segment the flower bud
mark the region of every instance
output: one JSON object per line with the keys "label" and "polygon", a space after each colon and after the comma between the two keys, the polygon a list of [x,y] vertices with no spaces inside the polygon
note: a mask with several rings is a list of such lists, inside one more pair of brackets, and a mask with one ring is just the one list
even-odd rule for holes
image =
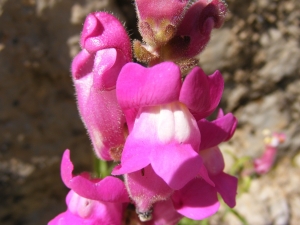
{"label": "flower bud", "polygon": [[122,111],[117,101],[115,87],[118,76],[121,69],[127,62],[131,61],[131,47],[129,38],[122,24],[114,17],[107,13],[92,13],[86,19],[81,37],[81,45],[83,49],[74,59],[72,65],[72,71],[73,81],[75,85],[78,108],[82,119],[88,132],[94,148],[96,155],[103,160],[118,160],[124,144],[126,135],[126,122]]}

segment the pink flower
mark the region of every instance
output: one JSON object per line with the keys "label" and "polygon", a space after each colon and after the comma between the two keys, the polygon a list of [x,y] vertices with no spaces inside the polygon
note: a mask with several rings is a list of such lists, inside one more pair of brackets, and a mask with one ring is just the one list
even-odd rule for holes
{"label": "pink flower", "polygon": [[273,133],[271,137],[267,138],[265,138],[265,150],[262,156],[261,157],[254,160],[254,168],[256,173],[259,174],[264,174],[270,171],[275,161],[277,153],[277,148],[279,144],[284,142],[286,138],[285,134],[281,133]]}
{"label": "pink flower", "polygon": [[67,196],[66,201],[68,207],[67,211],[59,215],[49,222],[49,225],[59,225],[80,224],[99,225],[122,224],[122,219],[125,208],[129,201],[128,195],[126,191],[124,183],[120,180],[114,177],[107,177],[103,179],[91,179],[87,172],[76,176],[72,175],[73,165],[70,159],[70,154],[69,150],[66,150],[63,156],[61,167],[61,176],[66,186],[72,189]]}
{"label": "pink flower", "polygon": [[[125,113],[130,133],[126,141],[122,155],[121,164],[115,168],[112,174],[116,175],[130,173],[140,170],[151,164],[154,171],[159,176],[173,189],[177,190],[181,188],[192,179],[198,175],[202,165],[202,161],[198,154],[201,138],[197,123],[189,109],[199,118],[208,115],[213,111],[220,99],[223,87],[223,80],[219,72],[207,77],[199,67],[193,69],[182,85],[180,71],[178,66],[170,62],[165,62],[150,68],[146,68],[134,63],[128,63],[121,71],[117,84],[117,95],[120,105]],[[211,84],[214,82],[215,86]]]}
{"label": "pink flower", "polygon": [[125,141],[124,127],[126,122],[122,111],[119,106],[117,101],[115,88],[117,79],[120,71],[124,64],[131,61],[131,48],[129,38],[121,23],[114,17],[107,13],[99,12],[90,14],[86,19],[81,37],[81,45],[83,49],[74,59],[72,65],[72,75],[76,91],[78,107],[81,117],[87,129],[97,156],[104,160],[118,159],[119,153],[122,149]]}
{"label": "pink flower", "polygon": [[136,5],[137,13],[139,20],[138,26],[144,41],[154,46],[164,44],[173,37],[176,31],[178,24],[181,20],[185,11],[185,7],[186,7],[189,1],[187,0],[136,0]]}

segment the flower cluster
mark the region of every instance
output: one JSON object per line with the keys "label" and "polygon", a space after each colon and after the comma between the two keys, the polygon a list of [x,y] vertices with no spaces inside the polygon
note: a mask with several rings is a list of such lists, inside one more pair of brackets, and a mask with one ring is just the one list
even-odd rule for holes
{"label": "flower cluster", "polygon": [[[220,102],[224,86],[224,82],[221,73],[217,71],[208,76],[198,65],[195,56],[201,52],[209,40],[212,29],[220,27],[224,21],[226,6],[222,0],[135,0],[139,23],[139,29],[144,41],[133,41],[133,51],[137,60],[146,63],[148,67],[132,62],[131,42],[122,24],[113,16],[104,12],[91,13],[86,19],[80,41],[82,50],[74,59],[72,65],[72,76],[75,87],[79,112],[90,137],[96,156],[102,160],[120,162],[113,170],[112,175],[102,179],[92,178],[86,172],[76,176],[72,174],[73,168],[68,149],[64,154],[61,166],[61,174],[64,184],[71,189],[66,199],[68,209],[48,223],[50,225],[78,224],[105,225],[138,224],[156,225],[175,224],[184,216],[196,220],[202,220],[217,212],[219,206],[218,193],[229,207],[234,207],[237,188],[237,179],[224,172],[224,160],[218,145],[232,137],[238,121],[231,113],[225,114],[220,110],[215,120],[211,121],[205,119],[213,113]],[[127,213],[133,206],[137,214]]]}

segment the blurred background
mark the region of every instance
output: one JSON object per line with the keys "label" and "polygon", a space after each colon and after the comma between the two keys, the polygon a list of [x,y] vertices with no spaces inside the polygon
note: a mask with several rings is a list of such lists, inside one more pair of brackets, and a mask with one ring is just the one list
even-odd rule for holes
{"label": "blurred background", "polygon": [[[136,26],[136,18],[132,0],[0,0],[0,225],[20,225],[45,224],[56,215],[66,209],[64,199],[68,190],[61,181],[59,171],[60,158],[64,150],[69,148],[77,172],[92,170],[92,149],[87,135],[77,111],[70,71],[71,58],[80,50],[78,43],[80,32],[85,17],[89,12],[104,10],[112,13],[123,21],[132,39],[139,38]],[[299,224],[300,218],[300,47],[300,0],[227,0],[229,11],[225,24],[222,28],[213,32],[211,42],[199,57],[201,66],[208,75],[218,69],[223,74],[226,86],[221,106],[226,113],[233,112],[239,121],[238,129],[231,141],[221,146],[229,172],[235,166],[234,174],[242,177],[235,211],[231,212],[223,206],[220,212],[204,223],[209,224],[253,224],[257,225],[274,224]],[[259,176],[247,176],[247,170],[251,170],[251,161],[264,153],[264,132],[267,128],[271,132],[283,132],[286,136],[285,142],[279,146],[275,165],[269,173]],[[248,159],[241,162],[239,158]]]}

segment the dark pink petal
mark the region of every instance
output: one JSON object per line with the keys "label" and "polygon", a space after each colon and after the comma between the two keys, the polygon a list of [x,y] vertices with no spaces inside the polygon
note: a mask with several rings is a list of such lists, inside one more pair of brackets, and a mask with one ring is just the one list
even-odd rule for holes
{"label": "dark pink petal", "polygon": [[163,201],[169,198],[173,191],[152,169],[151,164],[141,170],[131,173],[129,173],[124,176],[127,189],[130,197],[133,201],[136,207],[136,211],[139,213],[143,213],[147,212],[151,209],[153,204],[159,201]]}
{"label": "dark pink petal", "polygon": [[203,0],[199,0],[189,8],[184,17],[178,29],[177,36],[182,37],[187,37],[189,41],[188,45],[184,52],[184,56],[188,58],[193,57],[202,51],[210,39],[210,35],[213,28],[219,28],[223,24],[227,10],[226,5],[222,0],[215,0],[211,1]]}
{"label": "dark pink petal", "polygon": [[173,203],[176,210],[181,214],[191,219],[197,220],[201,220],[206,218],[212,215],[218,211],[220,204],[218,201],[216,189],[201,179],[193,179],[183,188],[179,190],[174,192],[172,196]]}
{"label": "dark pink petal", "polygon": [[93,54],[90,54],[84,50],[74,59],[72,66],[73,81],[75,85],[76,91],[78,108],[82,119],[87,129],[97,156],[104,160],[112,160],[112,158],[109,151],[113,148],[118,148],[122,147],[125,141],[124,133],[125,117],[117,101],[115,88],[116,82],[119,72],[124,64],[126,63],[121,53],[114,49],[105,49]]}
{"label": "dark pink petal", "polygon": [[191,180],[198,175],[202,164],[202,161],[198,154],[190,145],[186,144],[173,144],[175,145],[168,144],[170,145],[161,146],[152,150],[150,157],[151,163],[155,172],[172,188],[176,190],[181,189],[185,185]]}
{"label": "dark pink petal", "polygon": [[61,176],[64,183],[67,187],[71,189],[79,195],[85,198],[101,201],[112,202],[129,202],[128,194],[127,193],[123,182],[117,178],[109,176],[101,180],[99,179],[91,179],[87,174],[83,174],[75,176],[72,173],[74,167],[70,159],[70,151],[66,150],[64,153],[61,164]]}
{"label": "dark pink petal", "polygon": [[219,192],[222,197],[224,201],[229,207],[233,208],[236,204],[236,200],[238,180],[237,178],[223,172],[211,177],[214,182],[216,186],[216,190]]}
{"label": "dark pink petal", "polygon": [[130,40],[123,26],[120,21],[113,16],[105,12],[96,12],[88,15],[85,21],[80,41],[82,48],[87,50],[88,52],[92,53],[103,49],[114,48],[118,49],[124,56],[127,62],[131,61],[131,47]]}
{"label": "dark pink petal", "polygon": [[129,63],[124,66],[121,71],[117,83],[117,96],[120,106],[124,109],[135,108],[139,108],[145,106],[150,106],[168,103],[178,100],[181,86],[181,76],[179,67],[175,64],[171,62],[164,62],[154,66],[150,68],[146,68],[136,63]]}
{"label": "dark pink petal", "polygon": [[184,81],[180,92],[180,96],[179,100],[187,106],[195,117],[196,121],[197,120],[204,118],[211,114],[215,109],[219,103],[222,96],[224,85],[224,81],[220,72],[218,71],[214,72],[214,73],[208,77],[200,67],[195,67],[187,76]]}
{"label": "dark pink petal", "polygon": [[209,175],[214,175],[218,174],[222,172],[225,166],[223,156],[218,146],[215,146],[215,147],[204,150],[200,152],[200,156],[202,157],[203,161],[204,164],[207,170]]}
{"label": "dark pink petal", "polygon": [[237,119],[230,113],[229,113],[211,122],[204,119],[198,121],[198,125],[201,135],[200,151],[206,149],[216,146],[222,142],[229,140],[233,135],[235,131],[237,124]]}

